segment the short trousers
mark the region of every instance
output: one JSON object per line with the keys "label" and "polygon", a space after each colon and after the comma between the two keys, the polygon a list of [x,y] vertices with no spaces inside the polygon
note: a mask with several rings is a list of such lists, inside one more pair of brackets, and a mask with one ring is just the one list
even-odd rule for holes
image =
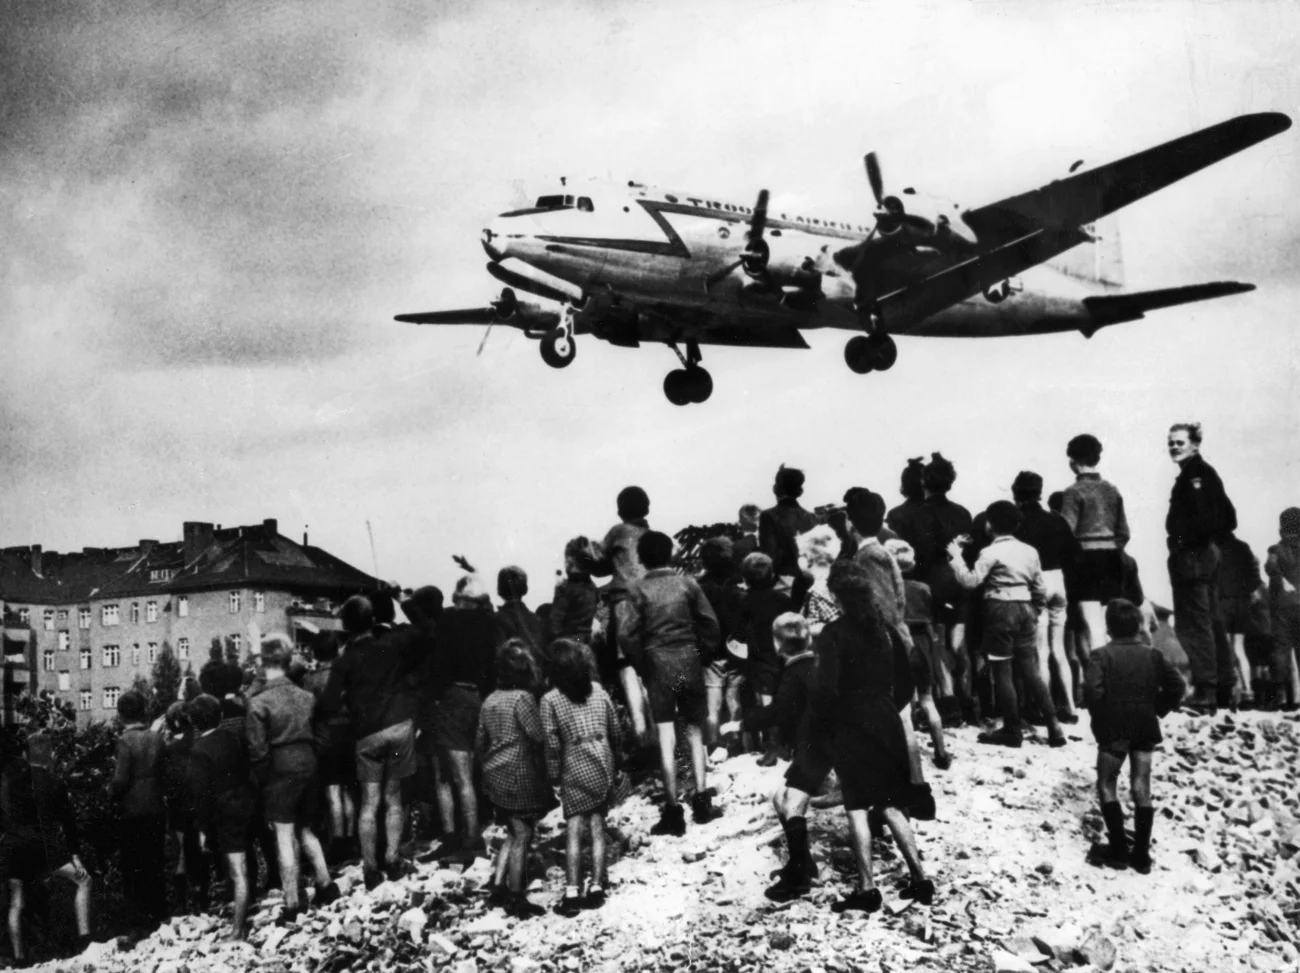
{"label": "short trousers", "polygon": [[914,689],[920,696],[931,692],[933,685],[934,650],[928,626],[913,626],[911,632],[913,647],[909,654],[909,662]]}
{"label": "short trousers", "polygon": [[447,687],[438,702],[435,719],[435,737],[437,749],[447,751],[473,752],[482,700],[478,690],[454,684]]}
{"label": "short trousers", "polygon": [[356,746],[356,779],[363,783],[381,783],[387,780],[401,780],[414,774],[416,769],[414,729],[413,721],[409,719],[378,731],[358,740]]}
{"label": "short trousers", "polygon": [[706,689],[726,691],[733,688],[738,689],[743,685],[745,677],[737,663],[728,657],[721,656],[703,669],[704,682]]}
{"label": "short trousers", "polygon": [[30,882],[41,882],[60,867],[70,862],[71,857],[63,848],[48,848],[44,842],[26,840],[6,834],[0,841],[0,878]]}
{"label": "short trousers", "polygon": [[751,660],[746,674],[747,682],[754,693],[760,695],[768,697],[774,696],[780,679],[781,663],[778,657],[774,653],[771,657],[761,656]]}
{"label": "short trousers", "polygon": [[315,759],[311,746],[307,744],[294,744],[272,749],[270,773],[263,789],[263,815],[267,822],[306,825],[313,824],[319,811],[320,782]]}
{"label": "short trousers", "polygon": [[253,808],[251,800],[235,800],[224,802],[218,800],[216,808],[214,830],[206,836],[219,853],[228,855],[242,853],[248,851],[253,815]]}
{"label": "short trousers", "polygon": [[1099,752],[1107,754],[1120,760],[1124,760],[1133,752],[1150,752],[1155,750],[1159,747],[1159,743],[1147,740],[1133,740],[1124,738],[1109,741],[1098,745]]}
{"label": "short trousers", "polygon": [[787,769],[784,777],[787,787],[815,796],[821,789],[834,766],[830,732],[815,732],[806,722],[800,729],[791,764]]}
{"label": "short trousers", "polygon": [[986,599],[984,603],[984,622],[980,649],[990,661],[1010,660],[1017,655],[1017,651],[1028,652],[1035,657],[1037,652],[1037,617],[1031,603],[1022,601],[999,601]]}
{"label": "short trousers", "polygon": [[679,718],[688,723],[699,723],[706,716],[705,683],[698,652],[694,646],[681,646],[672,648],[653,649],[646,654],[645,683],[652,718],[656,724],[669,723]]}
{"label": "short trousers", "polygon": [[1093,601],[1104,603],[1124,596],[1125,569],[1122,554],[1118,549],[1079,550],[1071,563],[1067,579],[1067,588],[1071,599],[1078,602]]}

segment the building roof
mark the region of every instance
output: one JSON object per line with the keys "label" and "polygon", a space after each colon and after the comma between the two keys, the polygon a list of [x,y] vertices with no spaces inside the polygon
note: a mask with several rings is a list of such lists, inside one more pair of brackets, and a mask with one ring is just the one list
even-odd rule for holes
{"label": "building roof", "polygon": [[10,602],[36,604],[83,603],[96,600],[225,588],[261,587],[335,597],[378,587],[377,580],[320,548],[298,544],[279,534],[276,520],[269,519],[260,524],[220,529],[210,524],[186,523],[182,541],[162,543],[145,539],[132,547],[101,549],[90,548],[74,553],[43,552],[39,546],[0,549],[0,598]]}

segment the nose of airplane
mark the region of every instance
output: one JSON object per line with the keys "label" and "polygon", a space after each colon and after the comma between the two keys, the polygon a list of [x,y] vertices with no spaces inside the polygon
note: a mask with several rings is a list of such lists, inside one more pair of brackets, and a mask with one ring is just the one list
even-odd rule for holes
{"label": "nose of airplane", "polygon": [[500,233],[491,227],[487,227],[482,231],[481,242],[486,252],[493,261],[499,262],[504,256],[504,242]]}

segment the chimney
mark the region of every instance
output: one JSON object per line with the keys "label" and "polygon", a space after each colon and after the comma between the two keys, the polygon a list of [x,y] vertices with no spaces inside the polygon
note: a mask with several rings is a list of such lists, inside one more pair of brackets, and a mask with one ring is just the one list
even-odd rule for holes
{"label": "chimney", "polygon": [[201,554],[214,543],[213,525],[209,523],[195,522],[183,522],[183,541],[184,561],[187,566],[196,561]]}
{"label": "chimney", "polygon": [[30,554],[30,564],[32,572],[38,576],[42,576],[42,563],[43,559],[42,550],[42,545],[31,545]]}
{"label": "chimney", "polygon": [[268,518],[263,520],[263,527],[266,533],[271,536],[276,536],[278,533],[278,522],[276,518]]}
{"label": "chimney", "polygon": [[138,545],[142,554],[149,554],[158,542],[156,539],[140,539]]}
{"label": "chimney", "polygon": [[307,548],[308,544],[308,531],[307,529],[308,525],[304,525],[303,537],[302,546]]}

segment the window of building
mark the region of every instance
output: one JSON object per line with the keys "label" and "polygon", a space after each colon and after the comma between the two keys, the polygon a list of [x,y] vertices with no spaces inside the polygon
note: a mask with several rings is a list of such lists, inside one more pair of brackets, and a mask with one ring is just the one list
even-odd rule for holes
{"label": "window of building", "polygon": [[17,614],[18,620],[20,625],[28,625],[30,622],[30,609],[25,607],[18,609]]}
{"label": "window of building", "polygon": [[138,624],[140,620],[140,607],[138,602],[133,602],[130,607],[130,622],[133,624]]}
{"label": "window of building", "polygon": [[103,691],[103,708],[112,710],[116,710],[121,691],[119,687],[105,687]]}
{"label": "window of building", "polygon": [[231,613],[238,613],[241,608],[241,592],[237,591],[232,591],[229,595],[229,609]]}
{"label": "window of building", "polygon": [[102,605],[101,624],[105,626],[114,626],[119,624],[120,620],[119,605]]}
{"label": "window of building", "polygon": [[156,642],[150,642],[148,645],[148,661],[151,666],[157,661],[159,649],[159,644]]}
{"label": "window of building", "polygon": [[67,652],[69,647],[72,645],[72,636],[65,631],[59,633],[59,652]]}
{"label": "window of building", "polygon": [[79,695],[79,701],[78,708],[82,711],[87,711],[92,708],[93,694],[91,690],[82,690]]}
{"label": "window of building", "polygon": [[177,642],[178,658],[184,660],[189,658],[190,642],[188,637],[180,637]]}
{"label": "window of building", "polygon": [[55,655],[53,650],[48,649],[43,651],[43,670],[49,672],[55,671]]}
{"label": "window of building", "polygon": [[189,613],[189,605],[187,596],[180,596],[177,600],[177,613],[179,617],[188,617]]}
{"label": "window of building", "polygon": [[55,612],[53,608],[48,608],[43,611],[43,626],[45,630],[53,630],[55,622]]}
{"label": "window of building", "polygon": [[147,603],[146,610],[146,620],[151,623],[158,621],[158,603],[155,601],[151,601]]}
{"label": "window of building", "polygon": [[91,649],[87,647],[80,650],[79,657],[79,666],[81,670],[87,670],[91,669],[92,665],[93,654]]}
{"label": "window of building", "polygon": [[242,640],[240,634],[235,634],[230,637],[229,641],[234,653],[238,656],[241,652],[242,648]]}
{"label": "window of building", "polygon": [[116,667],[120,665],[121,657],[120,645],[112,644],[105,644],[102,649],[102,666],[106,668]]}
{"label": "window of building", "polygon": [[91,611],[88,607],[79,609],[78,618],[79,628],[84,630],[91,628]]}
{"label": "window of building", "polygon": [[138,667],[141,663],[141,647],[139,643],[134,643],[132,649],[131,663],[133,667]]}
{"label": "window of building", "polygon": [[261,591],[255,591],[253,595],[254,605],[254,611],[260,613],[265,612],[265,592]]}
{"label": "window of building", "polygon": [[66,623],[69,617],[68,610],[57,610],[57,621],[60,623]]}
{"label": "window of building", "polygon": [[161,583],[171,580],[175,573],[175,569],[152,569],[150,572],[150,583]]}
{"label": "window of building", "polygon": [[68,691],[70,688],[70,672],[66,670],[59,672],[57,685],[59,691]]}

